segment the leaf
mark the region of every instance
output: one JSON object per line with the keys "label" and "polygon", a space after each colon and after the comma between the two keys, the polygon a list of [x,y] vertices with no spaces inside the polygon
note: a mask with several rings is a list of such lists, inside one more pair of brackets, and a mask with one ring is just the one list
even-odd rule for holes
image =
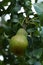
{"label": "leaf", "polygon": [[1,5],[6,6],[8,3],[9,2],[12,0],[3,0],[1,3]]}
{"label": "leaf", "polygon": [[43,37],[43,26],[41,27],[40,36]]}
{"label": "leaf", "polygon": [[43,61],[42,60],[42,65],[43,65]]}
{"label": "leaf", "polygon": [[0,61],[0,65],[4,65],[3,61]]}
{"label": "leaf", "polygon": [[18,4],[17,3],[13,9],[13,11],[17,13],[21,8],[22,7]]}
{"label": "leaf", "polygon": [[27,64],[31,64],[30,65],[35,63],[36,61],[37,60],[32,58],[28,60],[27,63]]}
{"label": "leaf", "polygon": [[29,7],[31,3],[29,2],[31,1],[26,0],[25,2],[25,6],[28,7]]}
{"label": "leaf", "polygon": [[28,31],[26,32],[31,33],[35,31],[34,28],[31,28],[26,30]]}
{"label": "leaf", "polygon": [[42,53],[42,49],[35,49],[37,50],[33,50],[32,54],[34,54],[32,55],[38,59],[41,57]]}
{"label": "leaf", "polygon": [[42,64],[38,61],[33,64],[35,65],[40,65]]}
{"label": "leaf", "polygon": [[41,22],[41,25],[43,25],[43,1],[42,3],[38,3],[34,4],[34,7],[38,15]]}
{"label": "leaf", "polygon": [[16,22],[15,23],[19,22],[18,15],[14,15],[12,19],[12,22]]}
{"label": "leaf", "polygon": [[41,15],[43,12],[43,3],[37,3],[33,5],[35,6],[34,7],[38,15]]}
{"label": "leaf", "polygon": [[43,27],[42,25],[40,33],[42,43],[43,41]]}

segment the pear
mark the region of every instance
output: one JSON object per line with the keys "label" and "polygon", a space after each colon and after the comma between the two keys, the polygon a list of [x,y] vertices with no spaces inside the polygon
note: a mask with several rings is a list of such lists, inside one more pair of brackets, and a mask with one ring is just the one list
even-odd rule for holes
{"label": "pear", "polygon": [[22,35],[27,36],[28,34],[25,29],[21,28],[17,31],[18,36],[19,35]]}
{"label": "pear", "polygon": [[[10,44],[9,45],[10,45],[10,49],[15,55],[21,55],[24,54],[25,51],[28,45],[28,40],[27,40],[27,37],[25,36],[27,34],[26,31],[24,29],[19,29],[17,33],[15,36],[11,37],[11,39],[10,39]],[[24,33],[23,30],[24,30]],[[25,34],[24,34],[25,33]]]}

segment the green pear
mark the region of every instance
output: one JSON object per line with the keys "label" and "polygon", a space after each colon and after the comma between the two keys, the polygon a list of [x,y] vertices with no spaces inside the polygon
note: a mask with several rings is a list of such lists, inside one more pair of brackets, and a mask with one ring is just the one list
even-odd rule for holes
{"label": "green pear", "polygon": [[28,45],[28,42],[27,37],[26,37],[23,35],[17,35],[13,36],[10,40],[10,42],[9,46],[10,44],[10,49],[14,54],[19,55],[23,55]]}
{"label": "green pear", "polygon": [[25,29],[21,28],[17,31],[18,36],[19,35],[22,35],[27,36],[28,34]]}

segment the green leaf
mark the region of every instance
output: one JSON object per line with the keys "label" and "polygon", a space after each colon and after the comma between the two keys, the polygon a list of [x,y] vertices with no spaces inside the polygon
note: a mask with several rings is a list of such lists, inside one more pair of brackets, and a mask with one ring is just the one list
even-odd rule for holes
{"label": "green leaf", "polygon": [[38,15],[41,15],[43,12],[43,3],[36,3],[35,2],[34,7]]}
{"label": "green leaf", "polygon": [[42,3],[38,3],[34,4],[34,7],[38,15],[41,22],[41,25],[43,25],[43,1]]}
{"label": "green leaf", "polygon": [[43,37],[43,26],[41,27],[40,36]]}
{"label": "green leaf", "polygon": [[43,41],[43,27],[42,25],[40,33],[42,43]]}
{"label": "green leaf", "polygon": [[31,33],[35,31],[35,29],[33,28],[31,28],[26,30],[28,31],[26,32]]}
{"label": "green leaf", "polygon": [[2,61],[0,61],[0,65],[4,65],[4,62]]}
{"label": "green leaf", "polygon": [[42,65],[43,65],[43,61],[42,60]]}
{"label": "green leaf", "polygon": [[3,0],[0,5],[6,6],[8,3],[9,2],[12,0]]}
{"label": "green leaf", "polygon": [[15,23],[19,22],[18,15],[14,15],[12,19],[12,22],[16,22]]}
{"label": "green leaf", "polygon": [[13,9],[13,12],[17,13],[21,8],[22,7],[18,4],[17,3]]}
{"label": "green leaf", "polygon": [[35,63],[36,61],[36,59],[32,58],[28,60],[27,63],[27,64],[31,64],[30,65]]}
{"label": "green leaf", "polygon": [[42,64],[38,61],[33,64],[35,65],[40,65]]}
{"label": "green leaf", "polygon": [[38,59],[41,57],[42,53],[42,49],[35,49],[37,50],[33,50],[32,54],[34,54],[32,55]]}
{"label": "green leaf", "polygon": [[28,1],[25,1],[25,6],[28,6],[26,7],[30,6],[31,2],[30,4],[30,1],[26,0]]}

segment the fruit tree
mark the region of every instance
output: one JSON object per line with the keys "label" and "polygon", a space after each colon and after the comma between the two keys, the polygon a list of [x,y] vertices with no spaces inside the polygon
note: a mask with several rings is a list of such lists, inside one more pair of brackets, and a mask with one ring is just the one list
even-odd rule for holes
{"label": "fruit tree", "polygon": [[[0,65],[43,65],[43,2],[38,3],[38,0],[35,0],[35,2],[36,3],[32,4],[32,0],[0,0],[0,56],[1,60],[0,58]],[[32,11],[32,6],[33,6],[36,12],[35,14],[33,10]],[[3,57],[3,61],[2,58],[1,58],[2,56]]]}

